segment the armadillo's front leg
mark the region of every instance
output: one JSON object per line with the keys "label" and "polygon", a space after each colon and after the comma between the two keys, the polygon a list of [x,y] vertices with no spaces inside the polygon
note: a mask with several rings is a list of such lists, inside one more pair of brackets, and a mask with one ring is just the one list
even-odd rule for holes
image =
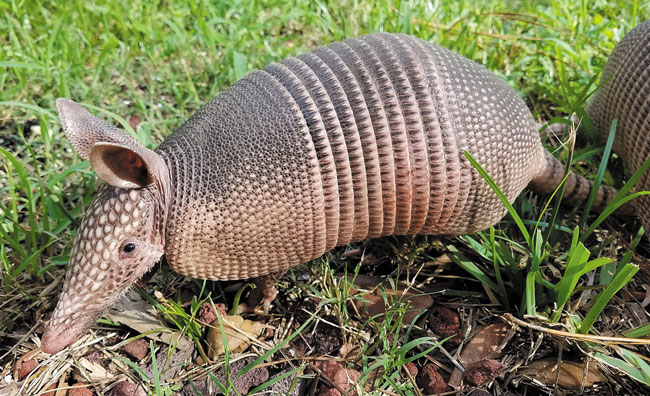
{"label": "armadillo's front leg", "polygon": [[255,278],[253,280],[255,287],[251,292],[246,302],[247,308],[246,310],[251,311],[261,304],[263,312],[268,312],[270,308],[270,304],[274,301],[278,293],[277,289],[275,288],[275,284],[287,271],[282,271],[274,273]]}

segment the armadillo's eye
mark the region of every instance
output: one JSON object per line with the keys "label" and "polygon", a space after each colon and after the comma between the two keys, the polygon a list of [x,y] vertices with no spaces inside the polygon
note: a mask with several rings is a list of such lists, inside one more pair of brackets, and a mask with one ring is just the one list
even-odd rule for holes
{"label": "armadillo's eye", "polygon": [[135,250],[136,246],[134,243],[129,243],[125,245],[124,244],[123,250],[125,253],[129,253]]}

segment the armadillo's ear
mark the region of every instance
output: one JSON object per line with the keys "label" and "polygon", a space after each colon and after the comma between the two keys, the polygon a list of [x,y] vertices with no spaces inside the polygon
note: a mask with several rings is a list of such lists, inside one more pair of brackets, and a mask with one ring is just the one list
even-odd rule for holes
{"label": "armadillo's ear", "polygon": [[144,187],[156,181],[164,171],[166,167],[164,160],[155,152],[140,146],[135,147],[114,143],[100,142],[93,145],[90,150],[89,160],[93,169],[102,180],[111,185],[122,188],[139,188]]}
{"label": "armadillo's ear", "polygon": [[56,104],[65,134],[76,153],[85,160],[88,160],[90,156],[90,151],[93,145],[100,142],[107,142],[121,144],[128,146],[136,146],[143,147],[133,138],[119,129],[92,115],[82,106],[68,99],[60,98],[56,100]]}

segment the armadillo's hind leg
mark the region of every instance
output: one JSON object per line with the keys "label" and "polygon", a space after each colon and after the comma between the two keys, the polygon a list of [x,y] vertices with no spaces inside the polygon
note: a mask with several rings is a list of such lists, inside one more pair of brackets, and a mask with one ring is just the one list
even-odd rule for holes
{"label": "armadillo's hind leg", "polygon": [[[565,173],[565,166],[546,150],[543,163],[538,173],[529,184],[529,188],[535,192],[541,194],[552,194],[557,188],[563,180]],[[563,198],[563,203],[574,204],[584,204],[588,199],[593,187],[593,181],[587,179],[571,171],[568,176],[565,190]],[[608,186],[601,185],[599,189],[591,209],[595,211],[604,209],[616,194],[618,190]],[[635,213],[632,205],[625,205],[616,212],[619,215],[631,215]]]}
{"label": "armadillo's hind leg", "polygon": [[258,277],[253,279],[255,287],[251,292],[247,299],[246,306],[243,311],[253,311],[256,307],[261,305],[262,309],[265,313],[269,311],[271,304],[279,293],[275,287],[275,283],[286,273],[286,270]]}

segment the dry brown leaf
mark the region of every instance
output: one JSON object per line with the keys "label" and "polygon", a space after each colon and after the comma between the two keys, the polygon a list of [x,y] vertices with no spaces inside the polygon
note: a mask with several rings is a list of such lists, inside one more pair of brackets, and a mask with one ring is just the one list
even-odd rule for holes
{"label": "dry brown leaf", "polygon": [[86,378],[90,380],[94,383],[104,382],[113,378],[115,375],[106,369],[99,363],[90,361],[87,358],[83,357],[79,359],[80,369],[85,369],[85,374],[84,378]]}
{"label": "dry brown leaf", "polygon": [[6,383],[0,382],[0,394],[8,396],[19,396],[21,392],[20,386],[19,386],[17,382],[12,382]]}
{"label": "dry brown leaf", "polygon": [[605,382],[608,380],[600,372],[595,361],[590,362],[588,369],[585,372],[585,362],[561,362],[560,367],[559,378],[557,375],[557,359],[551,358],[534,361],[520,371],[521,374],[536,380],[547,386],[554,386],[557,378],[558,380],[558,385],[566,389],[581,389],[584,376],[584,386],[591,387],[594,383],[601,382]]}
{"label": "dry brown leaf", "polygon": [[[245,319],[237,314],[233,316],[222,316],[221,319],[225,333],[228,350],[231,352],[240,352],[245,350],[250,344],[252,339],[258,338],[264,329],[264,324]],[[219,320],[217,319],[211,323],[207,337],[207,341],[210,347],[209,356],[211,359],[224,353],[225,351]]]}
{"label": "dry brown leaf", "polygon": [[338,358],[339,357],[346,360],[354,360],[359,353],[361,349],[361,346],[357,344],[353,343],[345,343],[340,349],[338,354]]}
{"label": "dry brown leaf", "polygon": [[[511,325],[504,323],[495,323],[485,327],[475,334],[469,342],[465,346],[460,356],[464,365],[467,365],[481,360],[499,357],[501,353],[498,349],[507,339]],[[449,385],[455,388],[459,388],[464,374],[457,368],[455,368],[449,380]]]}

